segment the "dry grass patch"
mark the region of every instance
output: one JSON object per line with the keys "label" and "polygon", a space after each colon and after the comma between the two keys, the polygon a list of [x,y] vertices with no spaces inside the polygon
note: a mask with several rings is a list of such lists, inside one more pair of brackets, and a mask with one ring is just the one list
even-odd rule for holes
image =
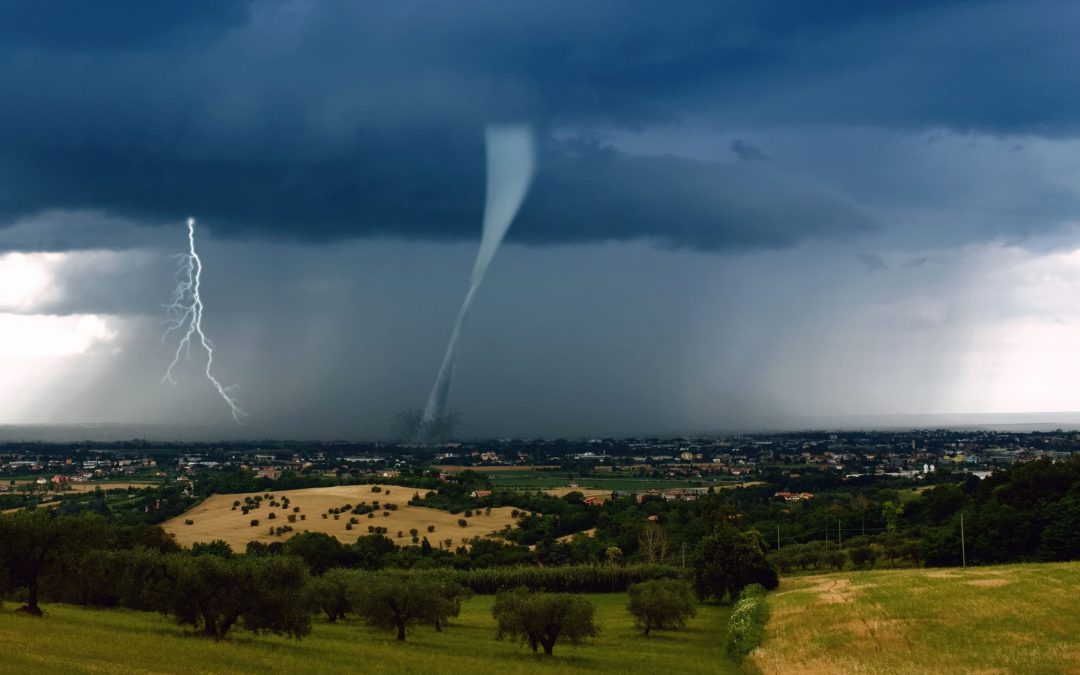
{"label": "dry grass patch", "polygon": [[[238,551],[243,551],[249,541],[269,542],[286,540],[297,533],[308,531],[328,533],[344,543],[352,543],[360,536],[369,534],[368,527],[385,527],[390,538],[400,545],[411,544],[410,530],[416,529],[420,538],[427,537],[433,547],[450,538],[452,548],[476,536],[489,536],[516,522],[509,507],[492,508],[490,515],[479,509],[467,519],[468,527],[461,527],[457,521],[465,516],[425,507],[411,506],[407,502],[417,493],[417,489],[390,485],[380,485],[381,492],[372,492],[372,484],[238,494],[215,495],[162,525],[184,546],[221,539]],[[342,512],[336,521],[332,515],[322,518],[330,509],[375,502],[396,504],[396,510],[376,510],[373,517]],[[240,508],[233,510],[233,502],[256,496],[264,496],[260,507],[244,514]],[[292,526],[293,531],[276,537],[270,533],[270,527]],[[271,507],[265,494],[271,494],[279,504],[287,497],[289,508]],[[358,521],[349,529],[345,526],[354,518]],[[296,515],[295,523],[288,520],[288,515]],[[251,526],[251,520],[259,520],[258,526]],[[435,531],[429,533],[427,527],[434,525]],[[275,519],[268,519],[271,512],[275,513]],[[294,507],[301,509],[294,514]]]}
{"label": "dry grass patch", "polygon": [[779,592],[768,595],[771,613],[762,646],[750,656],[751,665],[763,673],[870,673],[1080,673],[1080,613],[1075,602],[1075,590],[1080,587],[1080,563],[1018,565],[962,570],[892,570],[784,578]]}

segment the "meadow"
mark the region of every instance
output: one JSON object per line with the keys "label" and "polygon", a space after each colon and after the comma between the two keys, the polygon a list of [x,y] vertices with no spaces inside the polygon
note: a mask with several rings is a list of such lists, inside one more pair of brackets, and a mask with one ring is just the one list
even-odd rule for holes
{"label": "meadow", "polygon": [[[492,508],[490,515],[480,510],[467,519],[468,525],[462,528],[457,522],[464,514],[453,514],[435,509],[407,505],[417,490],[393,485],[379,485],[380,492],[372,492],[373,485],[351,485],[258,493],[213,495],[183,514],[162,524],[167,532],[174,534],[181,545],[222,539],[236,551],[243,551],[249,541],[271,542],[282,541],[299,532],[310,531],[328,533],[347,545],[355,542],[357,537],[368,534],[368,526],[387,527],[387,535],[399,545],[411,544],[410,530],[415,529],[435,547],[446,539],[452,539],[454,548],[467,539],[489,535],[515,523],[510,507]],[[332,515],[322,518],[328,509],[374,501],[396,504],[397,508],[385,516],[379,511],[371,518],[342,513],[336,521]],[[289,508],[273,508],[265,498],[261,506],[245,515],[240,509],[232,510],[233,502],[247,498],[271,493],[275,500],[289,499]],[[293,531],[280,536],[269,534],[270,527],[292,526]],[[353,516],[359,520],[350,530],[345,527]],[[288,515],[297,515],[295,522],[288,522]],[[251,526],[252,519],[260,521],[258,526]],[[274,519],[267,518],[272,511],[276,514]],[[435,530],[429,533],[427,527],[433,525]],[[292,510],[296,507],[301,508],[297,514]]]}
{"label": "meadow", "polygon": [[1080,673],[1080,562],[987,567],[866,571],[781,578],[781,587],[767,596],[770,614],[761,648],[751,654],[750,664],[764,673],[784,672],[817,673],[1013,673],[1036,674]]}
{"label": "meadow", "polygon": [[586,595],[596,606],[602,635],[580,646],[557,644],[553,657],[537,656],[520,644],[495,640],[495,623],[491,616],[492,596],[476,596],[465,602],[461,615],[440,634],[428,625],[415,628],[404,643],[395,642],[393,634],[372,630],[356,619],[330,623],[317,619],[310,636],[300,641],[237,632],[226,641],[216,642],[195,636],[155,614],[118,609],[94,609],[64,605],[47,605],[44,620],[15,614],[10,603],[0,610],[0,671],[26,673],[66,672],[75,673],[255,673],[288,672],[347,673],[579,673],[708,673],[718,675],[739,671],[725,656],[723,644],[728,609],[709,605],[701,606],[697,615],[684,630],[656,632],[644,639],[626,611],[626,594]]}

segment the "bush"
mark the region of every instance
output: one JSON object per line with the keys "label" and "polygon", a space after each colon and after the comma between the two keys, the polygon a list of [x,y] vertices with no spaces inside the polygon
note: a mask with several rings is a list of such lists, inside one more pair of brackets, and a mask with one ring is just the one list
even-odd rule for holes
{"label": "bush", "polygon": [[252,519],[250,522],[250,526],[253,527],[257,527],[260,523],[261,522],[257,519]]}
{"label": "bush", "polygon": [[436,529],[434,525],[428,525],[427,528],[427,532],[431,533],[435,532],[435,528]]}
{"label": "bush", "polygon": [[729,655],[736,660],[741,660],[760,644],[768,616],[768,610],[765,601],[765,589],[759,584],[750,584],[741,591],[729,618],[726,642],[726,649]]}
{"label": "bush", "polygon": [[686,581],[674,579],[650,581],[632,585],[628,588],[629,598],[628,610],[635,617],[636,625],[643,629],[643,634],[648,636],[651,629],[674,629],[683,627],[689,619],[695,616],[696,612],[691,585]]}
{"label": "bush", "polygon": [[457,522],[460,527],[467,527],[468,523],[466,519],[462,518],[459,518]]}

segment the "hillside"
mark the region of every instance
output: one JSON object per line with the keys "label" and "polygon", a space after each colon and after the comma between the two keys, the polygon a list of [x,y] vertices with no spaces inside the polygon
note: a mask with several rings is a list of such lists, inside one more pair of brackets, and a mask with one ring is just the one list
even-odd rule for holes
{"label": "hillside", "polygon": [[[415,529],[435,547],[448,538],[455,547],[464,540],[489,535],[515,523],[509,507],[493,508],[489,515],[479,510],[468,519],[466,528],[457,523],[463,516],[425,507],[411,506],[407,503],[417,491],[412,488],[393,486],[352,485],[259,493],[213,495],[183,514],[164,523],[163,527],[183,545],[220,539],[228,542],[235,551],[243,551],[249,541],[269,542],[286,540],[295,533],[310,531],[331,534],[344,543],[352,544],[359,536],[368,534],[368,526],[385,527],[389,537],[399,545],[411,543],[410,530]],[[336,521],[333,515],[323,518],[329,509],[375,502],[397,506],[394,510],[377,510],[372,517],[342,513]],[[289,508],[271,507],[268,499],[264,499],[261,506],[245,515],[240,509],[232,509],[234,502],[269,494],[280,504],[287,496]],[[291,526],[294,531],[281,535],[269,534],[271,527]],[[359,521],[350,529],[345,528],[351,517]],[[294,522],[288,522],[289,515],[297,516]],[[256,526],[251,525],[252,519],[260,523]],[[436,528],[428,533],[429,525]],[[275,519],[268,518],[272,511]],[[373,487],[381,490],[373,493]]]}
{"label": "hillside", "polygon": [[1080,607],[1076,604],[1080,585],[1080,562],[971,568],[923,569],[858,572],[783,578],[780,588],[767,596],[771,614],[762,646],[751,655],[751,663],[764,673],[1076,673],[1080,672]]}
{"label": "hillside", "polygon": [[722,636],[727,616],[726,608],[703,606],[685,630],[657,633],[643,640],[625,609],[627,598],[622,594],[586,596],[596,605],[602,633],[584,646],[557,645],[553,657],[536,656],[520,645],[495,639],[495,623],[491,616],[492,596],[477,596],[465,602],[460,618],[453,620],[442,634],[427,626],[416,627],[405,643],[397,643],[392,633],[378,632],[353,619],[332,624],[318,618],[310,636],[299,642],[282,638],[238,633],[222,643],[198,638],[154,614],[119,609],[105,610],[62,605],[47,606],[44,620],[14,614],[11,603],[0,609],[0,671],[23,673],[279,673],[290,672],[347,673],[535,673],[617,673],[627,675],[664,672],[721,675],[738,671],[724,656]]}

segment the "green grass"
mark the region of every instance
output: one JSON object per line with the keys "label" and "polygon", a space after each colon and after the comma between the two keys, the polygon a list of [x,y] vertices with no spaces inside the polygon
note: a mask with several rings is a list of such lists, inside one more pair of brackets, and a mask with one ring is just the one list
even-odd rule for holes
{"label": "green grass", "polygon": [[377,632],[354,620],[330,624],[318,619],[310,636],[300,641],[237,632],[227,641],[218,643],[195,636],[158,615],[115,609],[94,609],[62,605],[47,605],[45,619],[35,619],[16,614],[10,602],[0,611],[0,671],[24,673],[126,673],[151,671],[161,673],[423,673],[427,674],[478,673],[510,674],[519,673],[736,673],[738,668],[724,655],[723,641],[728,613],[727,607],[701,606],[697,617],[684,630],[655,632],[646,639],[634,628],[625,608],[627,600],[625,594],[587,595],[596,606],[602,636],[582,646],[556,645],[554,657],[537,656],[516,643],[496,641],[491,596],[477,596],[466,602],[461,615],[441,635],[428,626],[417,627],[403,644],[395,641],[390,633]]}
{"label": "green grass", "polygon": [[842,673],[1004,673],[1049,674],[1080,672],[1080,607],[1076,604],[1080,584],[1080,562],[949,569],[881,570],[783,578],[779,589],[767,597],[771,614],[761,648],[751,654],[751,661],[761,672]]}

